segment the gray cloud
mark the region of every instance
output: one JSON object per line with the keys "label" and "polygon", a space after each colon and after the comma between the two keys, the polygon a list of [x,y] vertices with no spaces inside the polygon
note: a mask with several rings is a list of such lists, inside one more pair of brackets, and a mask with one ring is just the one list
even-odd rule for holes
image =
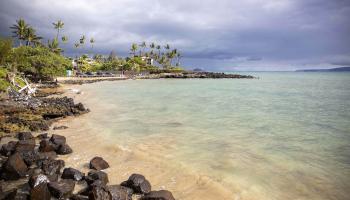
{"label": "gray cloud", "polygon": [[[100,53],[107,54],[114,49],[119,55],[126,56],[132,42],[151,41],[162,44],[168,43],[183,52],[185,65],[215,70],[251,69],[258,70],[274,69],[289,70],[306,67],[329,67],[340,64],[346,64],[350,57],[350,26],[348,26],[350,17],[350,2],[346,0],[263,0],[236,1],[228,0],[215,1],[211,0],[180,0],[176,1],[156,0],[139,1],[135,0],[104,0],[100,1],[84,0],[1,0],[0,5],[0,35],[5,36],[11,36],[9,28],[19,17],[23,17],[29,23],[37,29],[39,34],[44,36],[46,40],[54,37],[55,31],[52,27],[52,22],[62,19],[65,23],[63,34],[69,36],[69,43],[63,46],[67,54],[74,55],[77,50],[73,49],[73,44],[83,34],[96,40],[94,51]],[[90,51],[87,45],[84,50],[79,51]]]}

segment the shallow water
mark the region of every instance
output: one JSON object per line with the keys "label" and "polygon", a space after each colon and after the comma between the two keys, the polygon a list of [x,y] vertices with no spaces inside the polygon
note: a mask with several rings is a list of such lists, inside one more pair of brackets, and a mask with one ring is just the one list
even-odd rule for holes
{"label": "shallow water", "polygon": [[[109,170],[122,176],[111,181],[120,182],[134,170],[147,175],[155,185],[155,189],[164,188],[172,190],[178,199],[297,199],[301,200],[305,199],[350,199],[350,73],[271,73],[255,73],[260,79],[246,80],[242,79],[204,80],[135,80],[97,83],[71,87],[82,89],[83,93],[76,98],[82,101],[93,111],[81,118],[70,121],[70,129],[61,132],[67,134],[73,130],[77,133],[69,138],[78,149],[67,161],[73,164],[82,165],[81,158],[86,159],[97,152],[105,154],[118,166]],[[94,148],[86,151],[86,144],[95,142]],[[83,141],[77,138],[83,135],[87,138]]]}

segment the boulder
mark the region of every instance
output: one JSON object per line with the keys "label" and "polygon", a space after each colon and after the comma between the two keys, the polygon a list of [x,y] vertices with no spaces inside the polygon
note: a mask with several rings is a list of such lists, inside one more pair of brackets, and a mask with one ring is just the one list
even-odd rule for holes
{"label": "boulder", "polygon": [[55,144],[48,140],[43,140],[40,142],[39,151],[42,152],[48,152],[55,151],[57,149],[58,145],[55,145]]}
{"label": "boulder", "polygon": [[29,132],[20,132],[17,134],[17,138],[20,140],[26,140],[33,139],[34,138],[32,134]]}
{"label": "boulder", "polygon": [[93,184],[96,180],[100,180],[101,181],[103,185],[105,185],[109,182],[108,177],[109,176],[105,173],[106,172],[93,170],[87,173],[89,174],[83,178],[87,181],[87,182],[89,185]]}
{"label": "boulder", "polygon": [[73,151],[69,145],[65,144],[61,145],[60,145],[58,149],[56,151],[57,154],[62,155],[71,154]]}
{"label": "boulder", "polygon": [[66,138],[63,136],[55,134],[53,134],[50,139],[51,142],[57,145],[61,145],[66,144]]}
{"label": "boulder", "polygon": [[11,141],[6,144],[2,145],[0,152],[3,156],[9,156],[15,151],[17,143],[16,141]]}
{"label": "boulder", "polygon": [[26,140],[21,140],[17,142],[15,151],[17,152],[21,152],[34,151],[35,147],[35,140],[33,139],[30,139]]}
{"label": "boulder", "polygon": [[72,168],[65,168],[63,171],[63,173],[61,177],[63,179],[71,179],[77,181],[79,181],[83,179],[84,175],[83,173],[76,169]]}
{"label": "boulder", "polygon": [[33,188],[37,186],[42,183],[48,183],[50,182],[47,176],[43,174],[36,174],[34,175],[29,178],[29,182],[28,182],[31,187]]}
{"label": "boulder", "polygon": [[112,200],[130,200],[133,192],[132,189],[123,186],[117,185],[109,185],[111,186],[107,186],[107,188],[112,198]]}
{"label": "boulder", "polygon": [[151,190],[151,185],[149,181],[145,179],[146,178],[142,175],[138,174],[132,174],[127,181],[124,182],[120,185],[131,188],[135,193],[146,194],[150,192]]}
{"label": "boulder", "polygon": [[53,196],[59,199],[65,198],[69,198],[71,196],[75,186],[75,182],[73,180],[69,179],[62,179],[61,181],[57,182],[52,182],[48,183],[48,186],[50,191]]}
{"label": "boulder", "polygon": [[152,191],[149,193],[144,195],[141,199],[142,200],[175,200],[175,199],[172,194],[172,193],[166,190],[161,190],[159,191]]}
{"label": "boulder", "polygon": [[6,180],[16,180],[26,175],[28,169],[25,163],[19,153],[14,153],[16,154],[11,155],[6,162],[3,167],[2,172],[2,178]]}
{"label": "boulder", "polygon": [[97,187],[93,187],[89,194],[89,199],[92,200],[112,200],[111,195],[106,187],[102,187],[98,186]]}
{"label": "boulder", "polygon": [[42,182],[31,189],[30,195],[30,199],[33,200],[50,200],[51,198],[51,194],[48,188],[48,187],[47,183],[43,182]]}
{"label": "boulder", "polygon": [[101,170],[108,168],[109,168],[109,164],[101,157],[94,157],[90,162],[90,169]]}
{"label": "boulder", "polygon": [[41,169],[43,170],[44,174],[50,177],[55,175],[60,174],[61,168],[65,167],[64,166],[64,161],[62,160],[44,160],[42,163]]}
{"label": "boulder", "polygon": [[36,163],[36,162],[39,158],[38,152],[34,151],[23,151],[25,152],[20,152],[20,154],[27,166],[31,166],[32,164]]}

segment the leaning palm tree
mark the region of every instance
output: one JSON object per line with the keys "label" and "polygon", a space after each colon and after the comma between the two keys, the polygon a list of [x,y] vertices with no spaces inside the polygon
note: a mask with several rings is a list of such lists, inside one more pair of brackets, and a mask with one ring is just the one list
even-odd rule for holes
{"label": "leaning palm tree", "polygon": [[136,54],[137,48],[138,50],[138,45],[135,43],[133,43],[130,50],[132,55],[135,56]]}
{"label": "leaning palm tree", "polygon": [[64,23],[60,20],[59,20],[55,23],[51,23],[53,24],[55,29],[57,29],[57,32],[56,39],[58,43],[58,40],[60,29],[63,29]]}
{"label": "leaning palm tree", "polygon": [[30,46],[32,44],[37,45],[39,44],[41,39],[43,38],[39,36],[37,36],[35,32],[36,32],[34,28],[30,27],[28,27],[25,31],[24,40],[26,40],[26,46]]}
{"label": "leaning palm tree", "polygon": [[27,27],[28,29],[28,23],[27,25],[25,21],[23,20],[25,19],[20,18],[20,19],[15,21],[18,22],[9,28],[13,29],[15,30],[11,33],[14,33],[14,36],[12,37],[17,37],[19,39],[19,43],[21,47],[22,45],[22,40],[24,40],[26,32]]}

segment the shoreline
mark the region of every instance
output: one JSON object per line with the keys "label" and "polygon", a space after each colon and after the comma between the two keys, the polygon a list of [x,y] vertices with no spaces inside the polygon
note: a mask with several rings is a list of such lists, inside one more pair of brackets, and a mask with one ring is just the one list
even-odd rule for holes
{"label": "shoreline", "polygon": [[[88,158],[96,156],[100,156],[104,158],[110,163],[110,168],[105,171],[113,175],[110,179],[110,184],[118,184],[132,173],[139,173],[145,175],[150,181],[154,189],[159,190],[163,189],[171,191],[176,199],[182,199],[186,200],[195,199],[233,199],[238,196],[220,183],[212,179],[206,175],[202,175],[187,167],[180,163],[175,163],[165,158],[159,158],[150,152],[145,152],[135,149],[131,150],[123,147],[116,144],[109,138],[108,133],[98,132],[90,129],[87,124],[90,116],[95,114],[94,108],[87,103],[86,100],[90,94],[84,90],[80,90],[78,85],[69,85],[65,84],[61,87],[66,91],[62,95],[73,98],[75,102],[81,102],[92,111],[84,115],[75,117],[69,117],[55,122],[52,126],[67,126],[67,129],[59,130],[54,130],[50,129],[49,134],[57,134],[65,136],[72,147],[73,153],[62,158],[68,165],[80,170],[84,172],[88,169],[85,164]],[[90,150],[85,147],[81,147],[81,144],[91,143],[89,141],[95,141],[93,146]],[[89,128],[82,128],[85,126]]]}

